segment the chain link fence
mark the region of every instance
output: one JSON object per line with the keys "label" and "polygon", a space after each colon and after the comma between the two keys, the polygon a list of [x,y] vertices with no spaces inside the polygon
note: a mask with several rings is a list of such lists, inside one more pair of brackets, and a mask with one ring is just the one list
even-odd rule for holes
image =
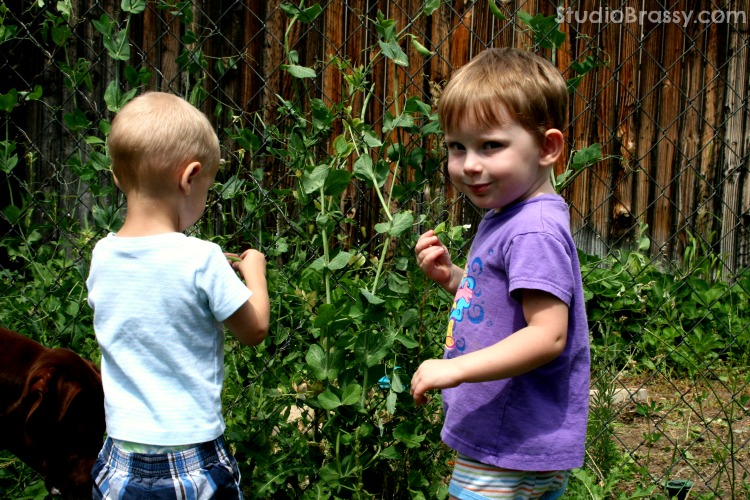
{"label": "chain link fence", "polygon": [[[748,2],[469,1],[465,2],[368,1],[289,4],[279,1],[157,2],[95,2],[70,0],[57,3],[8,1],[0,5],[0,107],[4,125],[0,145],[0,296],[0,324],[51,345],[70,346],[87,358],[97,358],[84,284],[92,243],[119,225],[125,204],[109,177],[105,146],[108,124],[118,107],[138,90],[157,89],[181,94],[208,114],[217,127],[226,160],[204,217],[192,232],[221,243],[229,251],[253,246],[267,254],[274,314],[269,341],[256,350],[229,344],[225,401],[230,441],[249,472],[284,456],[273,436],[292,431],[314,436],[326,428],[320,412],[305,403],[321,390],[310,373],[309,346],[326,327],[343,331],[360,321],[349,309],[347,322],[322,323],[321,303],[348,302],[359,312],[385,299],[398,314],[384,313],[383,321],[399,323],[401,338],[417,339],[422,358],[441,351],[447,314],[451,300],[408,263],[417,234],[442,222],[457,264],[464,260],[480,213],[459,196],[442,169],[443,152],[431,117],[443,84],[453,71],[487,46],[514,46],[535,50],[553,60],[569,80],[571,95],[566,157],[555,173],[571,209],[574,234],[580,250],[590,308],[594,364],[588,467],[603,495],[615,495],[608,478],[624,479],[616,490],[632,493],[640,483],[662,486],[675,477],[693,481],[693,495],[709,498],[743,498],[749,493],[748,332],[750,183]],[[421,361],[401,353],[367,367],[363,391],[393,391],[400,365],[403,377]],[[359,175],[350,147],[383,149],[372,180]],[[314,167],[331,162],[338,157],[345,185],[315,184]],[[351,286],[356,266],[372,267],[371,290]],[[306,480],[289,476],[265,486],[303,492]],[[448,461],[447,451],[437,445],[427,453],[435,463]],[[408,212],[409,229],[398,233],[391,222]],[[423,412],[403,409],[403,422],[425,419]],[[392,413],[384,396],[378,414]],[[407,111],[420,119],[400,124]],[[312,186],[333,193],[319,199]],[[330,460],[331,450],[320,451],[321,460]]]}

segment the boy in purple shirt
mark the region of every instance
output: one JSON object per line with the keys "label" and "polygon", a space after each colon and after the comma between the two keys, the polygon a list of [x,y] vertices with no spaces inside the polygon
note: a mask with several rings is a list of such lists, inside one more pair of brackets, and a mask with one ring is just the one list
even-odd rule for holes
{"label": "boy in purple shirt", "polygon": [[428,277],[456,296],[449,319],[444,358],[423,362],[413,376],[410,390],[417,405],[425,402],[428,390],[442,389],[445,419],[441,438],[459,454],[449,487],[452,499],[556,499],[562,497],[571,468],[583,466],[588,410],[590,358],[588,330],[579,263],[570,231],[568,206],[551,185],[552,169],[561,155],[568,95],[564,78],[551,63],[529,52],[512,49],[486,49],[455,74],[440,97],[438,112],[448,151],[448,170],[452,181],[476,206],[489,210],[477,229],[465,270],[454,265],[447,250],[431,229],[421,235],[415,249],[418,264]]}

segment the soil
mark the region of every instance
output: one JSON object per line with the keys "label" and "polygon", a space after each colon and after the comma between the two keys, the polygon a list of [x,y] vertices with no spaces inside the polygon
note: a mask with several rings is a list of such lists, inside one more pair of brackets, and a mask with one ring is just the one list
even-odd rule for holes
{"label": "soil", "polygon": [[[642,484],[646,484],[650,478],[651,484],[663,485],[667,480],[682,479],[694,482],[689,498],[729,498],[750,498],[750,385],[745,374],[733,374],[724,379],[670,380],[661,375],[644,378],[635,377],[620,381],[619,396],[612,404],[613,421],[612,428],[613,440],[621,451],[631,456],[635,465],[644,471]],[[596,404],[596,398],[592,398],[592,405]]]}

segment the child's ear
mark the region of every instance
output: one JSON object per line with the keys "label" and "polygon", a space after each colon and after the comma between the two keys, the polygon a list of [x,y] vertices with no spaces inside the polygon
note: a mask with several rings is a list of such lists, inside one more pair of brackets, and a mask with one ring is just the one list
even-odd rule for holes
{"label": "child's ear", "polygon": [[554,165],[557,161],[562,153],[563,149],[564,138],[562,132],[557,129],[548,129],[545,133],[544,142],[542,145],[540,153],[540,165],[545,167]]}
{"label": "child's ear", "polygon": [[200,162],[191,162],[184,168],[180,177],[180,187],[181,191],[185,194],[190,194],[191,189],[193,180],[195,179],[202,168]]}

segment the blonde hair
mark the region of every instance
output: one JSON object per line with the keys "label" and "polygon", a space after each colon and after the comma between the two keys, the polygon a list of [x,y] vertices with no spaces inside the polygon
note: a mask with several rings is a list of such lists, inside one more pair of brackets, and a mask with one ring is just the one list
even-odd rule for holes
{"label": "blonde hair", "polygon": [[546,131],[550,129],[562,130],[566,122],[568,96],[566,82],[557,68],[545,59],[528,51],[509,48],[492,48],[483,51],[455,73],[445,88],[438,102],[438,113],[441,126],[445,133],[458,129],[464,122],[489,129],[504,123],[509,116],[535,137],[539,144],[543,143]]}
{"label": "blonde hair", "polygon": [[124,106],[113,120],[108,140],[108,146],[113,173],[122,189],[141,189],[156,193],[168,185],[180,168],[193,161],[201,162],[203,172],[210,172],[219,167],[220,149],[217,135],[206,116],[182,98],[164,92],[147,92],[137,97]]}

